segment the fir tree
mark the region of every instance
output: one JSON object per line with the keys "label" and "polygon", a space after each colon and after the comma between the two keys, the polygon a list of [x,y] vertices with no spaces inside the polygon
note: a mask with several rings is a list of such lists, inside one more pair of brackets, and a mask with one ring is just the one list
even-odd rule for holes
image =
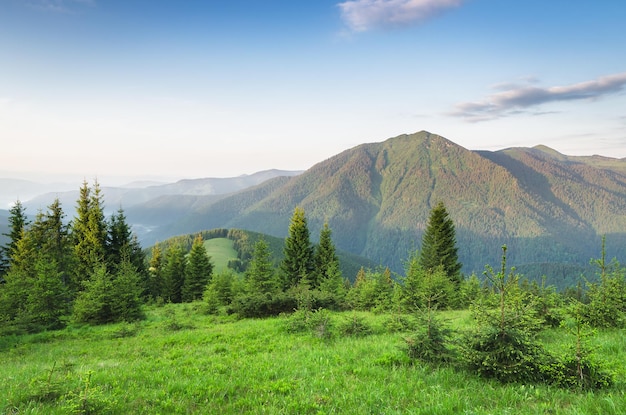
{"label": "fir tree", "polygon": [[198,234],[194,240],[190,251],[185,269],[185,277],[182,292],[182,301],[189,302],[196,300],[201,299],[207,285],[210,281],[213,270],[213,265],[204,245],[204,241],[202,235]]}
{"label": "fir tree", "polygon": [[304,210],[300,207],[296,207],[292,216],[289,228],[289,233],[285,241],[284,248],[284,258],[281,264],[281,271],[285,288],[295,287],[303,279],[309,280],[314,266],[314,251],[310,241],[310,235]]}
{"label": "fir tree", "polygon": [[445,272],[449,279],[455,283],[457,287],[461,284],[462,278],[460,273],[462,265],[458,260],[454,222],[450,219],[443,202],[439,202],[431,211],[426,230],[423,236],[420,257],[420,265],[423,270],[427,272],[434,272],[439,266],[443,266]]}

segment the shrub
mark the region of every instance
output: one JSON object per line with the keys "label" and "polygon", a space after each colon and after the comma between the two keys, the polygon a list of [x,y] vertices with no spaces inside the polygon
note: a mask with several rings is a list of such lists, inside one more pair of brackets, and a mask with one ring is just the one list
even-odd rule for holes
{"label": "shrub", "polygon": [[363,317],[359,316],[354,312],[351,317],[343,320],[338,326],[338,332],[343,335],[358,337],[366,336],[372,334],[373,330],[371,326]]}

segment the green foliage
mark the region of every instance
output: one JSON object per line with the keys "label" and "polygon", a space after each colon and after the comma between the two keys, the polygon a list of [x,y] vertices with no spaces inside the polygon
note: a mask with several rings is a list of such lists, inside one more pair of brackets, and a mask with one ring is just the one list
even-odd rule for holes
{"label": "green foliage", "polygon": [[280,285],[271,261],[272,254],[266,241],[262,238],[257,241],[254,246],[254,250],[247,270],[245,274],[246,287],[248,292],[275,293],[280,289]]}
{"label": "green foliage", "polygon": [[236,314],[242,318],[250,318],[274,316],[284,313],[293,311],[297,305],[296,299],[292,296],[284,292],[280,291],[273,293],[249,292],[244,291],[234,297],[228,312]]}
{"label": "green foliage", "polygon": [[406,311],[416,311],[424,307],[429,307],[445,309],[458,303],[457,287],[450,279],[442,264],[432,269],[425,269],[420,266],[417,253],[411,257],[408,263],[406,276],[403,281],[401,301],[403,306]]}
{"label": "green foliage", "polygon": [[326,283],[327,285],[332,284],[336,286],[341,284],[343,280],[339,266],[339,260],[336,254],[336,250],[331,238],[332,232],[327,222],[326,222],[320,233],[319,244],[316,246],[314,256],[314,271],[311,275],[311,283],[313,288],[317,288]]}
{"label": "green foliage", "polygon": [[337,326],[338,333],[344,336],[360,337],[369,335],[373,333],[373,329],[368,322],[366,318],[356,313],[352,313],[351,315],[345,318],[338,323]]}
{"label": "green foliage", "polygon": [[[82,408],[87,412],[107,414],[215,413],[224,414],[259,413],[330,413],[353,414],[386,413],[472,414],[479,415],[514,413],[522,415],[541,414],[626,414],[626,373],[622,365],[626,354],[626,342],[620,330],[598,330],[587,345],[616,372],[613,384],[599,390],[559,387],[549,383],[502,383],[486,380],[455,365],[414,364],[401,349],[404,335],[392,335],[380,329],[391,315],[357,312],[374,331],[368,336],[339,336],[336,323],[330,331],[332,342],[319,339],[314,331],[286,333],[286,317],[242,320],[227,316],[209,316],[199,313],[189,304],[169,304],[163,307],[147,307],[148,318],[140,324],[119,323],[106,326],[71,325],[61,330],[35,334],[0,337],[0,355],[4,382],[0,382],[0,413],[67,414]],[[564,352],[572,340],[566,327],[546,330],[541,337],[542,344],[558,353]],[[474,325],[468,311],[455,310],[435,313],[457,331]],[[353,311],[342,313],[328,312],[332,323],[352,317]],[[175,316],[178,325],[195,329],[168,330],[165,324]],[[130,332],[135,335],[117,335]]]}
{"label": "green foliage", "polygon": [[464,359],[470,370],[475,371],[483,377],[496,379],[502,382],[537,382],[546,380],[543,368],[549,364],[549,357],[537,341],[532,333],[519,328],[507,326],[503,328],[494,325],[484,327],[467,336],[464,341],[464,346],[462,350]]}
{"label": "green foliage", "polygon": [[410,359],[415,359],[430,363],[445,363],[453,360],[453,352],[450,346],[452,342],[452,331],[429,311],[418,313],[417,328],[412,335],[404,338],[406,345],[406,351]]}
{"label": "green foliage", "polygon": [[303,308],[299,308],[285,318],[285,330],[289,333],[308,332],[319,338],[326,339],[332,338],[334,334],[334,328],[335,324],[328,310],[322,309],[322,308],[314,310]]}
{"label": "green foliage", "polygon": [[39,259],[36,263],[35,267],[36,271],[36,278],[28,292],[26,306],[26,310],[32,325],[29,331],[36,331],[54,329],[59,329],[64,327],[66,318],[69,314],[71,308],[69,292],[66,285],[64,285],[61,277],[62,273],[54,259],[50,260],[43,260]]}
{"label": "green foliage", "polygon": [[8,237],[8,241],[4,246],[0,246],[0,259],[2,260],[0,263],[0,276],[6,273],[14,256],[17,245],[29,223],[26,213],[26,209],[23,205],[20,200],[17,200],[9,210],[9,216],[8,221],[9,229],[9,233],[2,235]]}
{"label": "green foliage", "polygon": [[207,285],[211,279],[213,270],[213,265],[204,245],[204,241],[201,235],[198,235],[194,241],[185,266],[185,273],[184,282],[182,288],[182,301],[189,302],[196,300],[201,299]]}
{"label": "green foliage", "polygon": [[575,336],[575,343],[569,347],[566,353],[558,359],[557,358],[549,368],[549,373],[552,382],[561,387],[580,390],[593,390],[610,387],[614,382],[614,373],[607,369],[604,362],[596,358],[595,354],[588,344],[588,339],[593,333],[583,321],[582,316],[583,308],[583,304],[574,301],[568,308],[568,312],[572,317],[573,323],[570,322],[569,332]]}
{"label": "green foliage", "polygon": [[310,241],[309,231],[304,210],[300,207],[295,207],[289,226],[289,233],[285,241],[283,250],[284,254],[284,258],[280,265],[284,288],[292,287],[298,284],[301,279],[305,278],[310,281],[314,265],[314,251]]}
{"label": "green foliage", "polygon": [[427,272],[434,272],[437,268],[442,267],[445,274],[456,286],[460,285],[462,278],[460,273],[462,265],[458,260],[456,241],[456,233],[453,221],[450,218],[443,202],[439,202],[431,211],[427,226],[423,236],[419,260],[420,267]]}
{"label": "green foliage", "polygon": [[463,280],[459,289],[459,307],[464,308],[468,308],[472,303],[476,302],[485,294],[484,289],[482,283],[476,274],[472,273],[469,277]]}
{"label": "green foliage", "polygon": [[206,312],[210,314],[218,314],[223,307],[225,307],[231,303],[235,294],[236,286],[236,282],[237,276],[230,272],[221,272],[213,277],[207,287],[203,295],[203,300],[206,306]]}
{"label": "green foliage", "polygon": [[544,380],[545,375],[543,368],[549,363],[550,357],[536,338],[536,328],[540,322],[534,316],[533,309],[524,303],[522,293],[519,287],[519,276],[512,271],[507,274],[506,267],[506,258],[507,246],[502,246],[502,269],[496,274],[489,265],[485,274],[493,289],[497,300],[495,309],[490,309],[488,302],[480,302],[475,305],[474,310],[479,326],[466,336],[462,350],[463,357],[470,370],[474,370],[482,376],[496,379],[502,382],[535,382]]}
{"label": "green foliage", "polygon": [[598,268],[600,272],[598,283],[593,283],[588,285],[587,299],[587,304],[582,307],[581,314],[582,319],[593,327],[613,327],[622,328],[626,326],[626,280],[624,276],[626,274],[626,270],[615,260],[608,264],[606,263],[605,254],[604,238],[602,244],[602,251],[601,258],[596,260],[592,261]]}
{"label": "green foliage", "polygon": [[82,185],[76,211],[77,215],[72,222],[71,234],[73,239],[73,248],[76,261],[73,278],[73,288],[80,289],[83,282],[89,279],[90,275],[106,261],[107,226],[104,214],[103,197],[99,183],[95,182],[93,188],[89,187],[85,180]]}
{"label": "green foliage", "polygon": [[129,262],[123,262],[116,274],[110,274],[104,265],[97,269],[89,280],[84,283],[84,290],[80,292],[75,302],[73,312],[73,318],[76,322],[87,323],[95,325],[121,321],[133,321],[143,318],[140,297],[141,290],[139,278],[137,273]]}
{"label": "green foliage", "polygon": [[183,288],[185,276],[186,258],[185,253],[180,245],[176,244],[169,246],[164,255],[164,259],[161,272],[162,278],[162,289],[161,296],[166,302],[179,303],[183,301]]}
{"label": "green foliage", "polygon": [[389,269],[385,267],[384,271],[380,269],[375,271],[361,269],[357,275],[354,285],[347,294],[346,300],[350,308],[358,310],[384,311],[392,309],[393,305],[394,286],[395,284],[391,277],[391,273]]}

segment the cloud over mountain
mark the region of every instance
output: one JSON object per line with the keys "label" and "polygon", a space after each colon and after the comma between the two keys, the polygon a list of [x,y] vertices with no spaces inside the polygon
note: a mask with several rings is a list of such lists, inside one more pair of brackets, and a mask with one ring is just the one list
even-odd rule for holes
{"label": "cloud over mountain", "polygon": [[444,10],[459,6],[463,0],[350,0],[337,4],[341,11],[342,18],[349,28],[355,32],[362,32],[377,28],[387,28],[413,25],[418,24],[437,15]]}
{"label": "cloud over mountain", "polygon": [[456,105],[456,110],[451,115],[464,118],[473,122],[495,119],[521,112],[527,112],[530,108],[539,106],[546,103],[564,101],[598,99],[602,97],[622,91],[626,86],[626,72],[604,76],[597,79],[564,86],[556,86],[544,88],[532,86],[510,86],[506,88],[498,87],[500,91],[490,95],[484,99],[479,101],[461,103]]}

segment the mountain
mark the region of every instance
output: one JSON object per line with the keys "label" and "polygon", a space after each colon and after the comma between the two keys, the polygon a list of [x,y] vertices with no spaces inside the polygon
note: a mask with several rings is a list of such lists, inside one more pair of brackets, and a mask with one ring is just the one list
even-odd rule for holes
{"label": "mountain", "polygon": [[[626,241],[626,161],[596,156],[586,157],[569,157],[543,146],[532,148],[513,148],[493,152],[468,150],[440,136],[423,131],[418,133],[391,138],[383,142],[363,144],[343,152],[314,166],[298,176],[277,178],[219,199],[195,198],[192,204],[178,203],[175,219],[164,226],[156,226],[146,240],[208,229],[224,227],[246,229],[281,237],[286,235],[290,218],[295,206],[304,207],[313,237],[318,235],[324,221],[328,221],[337,247],[400,271],[410,252],[418,248],[431,208],[442,200],[456,225],[460,259],[466,272],[482,272],[485,265],[499,266],[502,245],[508,245],[508,265],[559,263],[584,266],[590,258],[599,256],[601,235],[606,234],[608,257],[621,255]],[[174,200],[161,200],[160,209],[165,213]],[[134,207],[138,213],[143,207],[138,205]]]}
{"label": "mountain", "polygon": [[[274,169],[259,172],[249,175],[227,178],[184,179],[174,183],[156,184],[138,182],[119,187],[102,187],[102,192],[104,196],[106,213],[109,214],[117,210],[120,206],[126,209],[138,204],[154,205],[161,198],[165,196],[171,196],[175,199],[179,199],[182,195],[185,201],[187,196],[211,196],[222,195],[235,192],[258,184],[275,177],[299,175],[302,171],[287,171]],[[79,197],[79,184],[70,191],[62,191],[56,189],[29,199],[21,199],[30,212],[44,209],[58,197],[62,205],[70,213]]]}
{"label": "mountain", "polygon": [[44,193],[53,191],[62,192],[68,191],[72,189],[71,184],[59,182],[51,183],[41,183],[33,181],[11,178],[0,178],[0,208],[8,208],[18,199],[23,202]]}

